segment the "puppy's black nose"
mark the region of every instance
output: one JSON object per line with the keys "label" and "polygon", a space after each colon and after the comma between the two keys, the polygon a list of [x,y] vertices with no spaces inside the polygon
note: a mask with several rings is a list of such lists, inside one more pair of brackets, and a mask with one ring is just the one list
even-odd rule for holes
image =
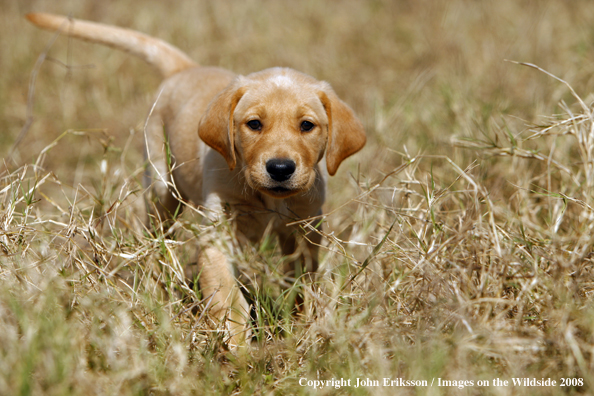
{"label": "puppy's black nose", "polygon": [[292,175],[296,169],[296,165],[294,161],[290,159],[275,159],[277,158],[266,161],[266,169],[271,178],[276,181],[281,182],[288,180]]}

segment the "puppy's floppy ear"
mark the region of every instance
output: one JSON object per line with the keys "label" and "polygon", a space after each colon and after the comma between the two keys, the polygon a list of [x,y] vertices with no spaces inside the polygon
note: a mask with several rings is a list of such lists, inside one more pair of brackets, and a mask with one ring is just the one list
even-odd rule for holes
{"label": "puppy's floppy ear", "polygon": [[221,154],[227,162],[230,170],[234,169],[236,165],[235,147],[234,143],[235,139],[235,132],[233,116],[235,108],[237,104],[245,92],[245,88],[240,83],[240,78],[238,78],[216,96],[210,103],[205,113],[200,122],[198,130],[200,139],[206,144]]}
{"label": "puppy's floppy ear", "polygon": [[366,142],[366,138],[362,123],[355,115],[351,108],[339,99],[332,89],[327,83],[323,83],[323,89],[320,91],[319,96],[327,114],[328,120],[328,130],[329,138],[326,153],[327,170],[330,175],[334,175],[343,160],[362,149]]}

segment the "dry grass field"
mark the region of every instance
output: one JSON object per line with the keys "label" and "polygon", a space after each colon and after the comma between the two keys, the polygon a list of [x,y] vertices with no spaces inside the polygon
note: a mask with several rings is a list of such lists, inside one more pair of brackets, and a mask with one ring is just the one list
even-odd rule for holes
{"label": "dry grass field", "polygon": [[[490,395],[558,395],[593,394],[594,381],[594,77],[594,1],[351,0],[322,1],[70,1],[0,0],[0,265],[0,395],[217,395],[221,394]],[[273,238],[233,257],[236,266],[250,278],[254,338],[250,348],[233,353],[207,314],[201,293],[183,279],[183,266],[193,261],[203,228],[198,211],[186,210],[172,228],[143,233],[137,222],[142,201],[143,124],[159,83],[158,74],[139,60],[113,50],[40,31],[24,20],[25,12],[52,12],[137,29],[175,44],[203,65],[218,65],[243,74],[274,66],[289,66],[329,82],[363,120],[369,138],[365,149],[347,161],[331,180],[323,231],[325,236],[318,279],[306,292],[307,310],[295,317],[284,309],[282,279],[274,269],[281,258]],[[384,386],[384,379],[414,381],[414,386]],[[355,386],[358,379],[377,381],[380,386]],[[556,380],[555,386],[537,386],[530,380]],[[505,60],[534,64],[539,69]]]}

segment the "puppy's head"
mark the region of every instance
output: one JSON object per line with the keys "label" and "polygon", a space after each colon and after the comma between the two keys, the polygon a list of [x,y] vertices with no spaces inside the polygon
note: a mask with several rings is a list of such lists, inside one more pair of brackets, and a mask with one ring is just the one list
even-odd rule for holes
{"label": "puppy's head", "polygon": [[342,160],[362,149],[366,140],[362,125],[348,106],[339,99],[327,83],[318,81],[307,75],[285,68],[273,68],[236,79],[211,102],[199,125],[199,136],[204,142],[223,156],[232,170],[241,162],[246,180],[251,187],[273,197],[284,198],[309,190],[316,178],[315,167],[326,151],[326,161],[329,174],[334,176]]}

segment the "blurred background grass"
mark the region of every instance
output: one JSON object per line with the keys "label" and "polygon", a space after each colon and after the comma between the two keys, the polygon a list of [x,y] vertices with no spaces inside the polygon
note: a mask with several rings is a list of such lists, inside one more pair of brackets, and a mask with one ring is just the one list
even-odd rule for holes
{"label": "blurred background grass", "polygon": [[[557,194],[569,194],[589,206],[593,202],[584,159],[577,146],[558,134],[525,141],[531,127],[564,118],[568,107],[579,112],[568,87],[533,69],[511,63],[505,59],[534,63],[569,82],[588,104],[594,87],[594,4],[590,1],[329,1],[101,1],[0,1],[0,148],[3,162],[3,249],[0,302],[0,394],[123,394],[318,393],[296,385],[297,378],[383,377],[481,379],[562,375],[590,379],[594,365],[591,293],[591,211]],[[44,225],[48,220],[85,226],[119,202],[129,180],[136,180],[142,165],[142,126],[159,82],[157,74],[141,61],[114,50],[62,37],[53,45],[34,82],[34,101],[27,101],[33,67],[53,35],[30,26],[23,17],[26,12],[52,12],[135,29],[171,42],[202,64],[221,66],[243,74],[274,66],[289,66],[327,81],[361,118],[369,135],[366,148],[343,164],[337,176],[331,178],[327,212],[368,190],[397,166],[409,166],[379,188],[327,218],[326,230],[347,241],[344,259],[330,242],[321,270],[328,288],[316,301],[317,313],[301,321],[275,322],[262,299],[259,315],[272,317],[260,347],[238,357],[220,350],[222,341],[188,309],[193,293],[175,287],[175,263],[191,261],[191,247],[171,248],[164,242],[148,243],[127,229],[126,216],[121,215],[100,233],[104,239],[86,236],[93,249],[81,249],[69,231]],[[42,159],[33,179],[52,174],[31,203],[12,204],[30,187],[14,173],[39,160],[40,153],[67,129],[85,132],[65,135]],[[135,273],[140,278],[131,292],[94,267],[112,269],[124,262],[116,254],[133,251],[145,253]],[[589,393],[589,387],[560,388],[465,388],[467,394],[534,394]],[[237,259],[239,266],[278,260],[273,248],[262,247]],[[344,286],[367,256],[374,259],[362,281]],[[26,122],[30,104],[34,122],[12,155],[10,150]],[[341,389],[352,394],[393,394],[394,389]],[[449,388],[418,388],[410,393],[455,394]],[[189,218],[183,243],[198,233]],[[398,224],[386,243],[378,245],[392,224]],[[551,159],[565,165],[571,177],[551,165]],[[471,182],[451,164],[467,170]]]}

